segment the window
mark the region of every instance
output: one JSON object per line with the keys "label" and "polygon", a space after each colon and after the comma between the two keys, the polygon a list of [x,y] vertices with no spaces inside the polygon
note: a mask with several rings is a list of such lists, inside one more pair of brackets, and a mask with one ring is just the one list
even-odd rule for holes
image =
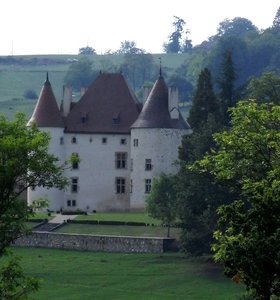
{"label": "window", "polygon": [[119,194],[125,194],[125,178],[116,178],[116,193]]}
{"label": "window", "polygon": [[130,193],[134,192],[133,191],[133,180],[131,178],[130,183]]}
{"label": "window", "polygon": [[102,140],[102,144],[106,144],[107,142],[107,138],[103,137]]}
{"label": "window", "polygon": [[150,193],[151,189],[151,179],[145,179],[145,193]]}
{"label": "window", "polygon": [[124,145],[126,144],[126,139],[124,138],[123,137],[120,141],[121,144]]}
{"label": "window", "polygon": [[119,153],[115,153],[116,163],[116,168],[119,169],[125,169],[127,166],[127,153],[125,152],[117,152]]}
{"label": "window", "polygon": [[64,143],[64,138],[62,137],[60,137],[60,144],[63,145]]}
{"label": "window", "polygon": [[70,207],[75,207],[76,205],[76,200],[67,200],[67,206]]}
{"label": "window", "polygon": [[71,160],[72,158],[72,169],[79,169],[79,157],[78,153],[72,153]]}
{"label": "window", "polygon": [[152,170],[152,160],[150,159],[145,159],[145,170],[147,171]]}
{"label": "window", "polygon": [[113,125],[117,125],[120,124],[120,114],[118,113],[114,115],[112,119],[112,123]]}
{"label": "window", "polygon": [[71,181],[71,192],[73,193],[77,193],[78,191],[78,178],[72,178]]}
{"label": "window", "polygon": [[133,139],[133,145],[134,147],[138,147],[138,139]]}
{"label": "window", "polygon": [[76,137],[72,137],[71,143],[72,142],[74,145],[75,143],[76,145],[77,141]]}
{"label": "window", "polygon": [[131,157],[130,166],[130,170],[133,171],[133,159]]}

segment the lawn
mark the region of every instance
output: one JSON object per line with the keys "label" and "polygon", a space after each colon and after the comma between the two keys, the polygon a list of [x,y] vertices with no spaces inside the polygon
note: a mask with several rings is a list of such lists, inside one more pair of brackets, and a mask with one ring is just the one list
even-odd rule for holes
{"label": "lawn", "polygon": [[49,249],[15,248],[15,253],[23,257],[22,263],[28,275],[35,276],[43,280],[43,284],[39,292],[34,295],[34,299],[41,300],[57,299],[62,300],[90,300],[94,299],[147,300],[167,299],[202,300],[232,300],[243,291],[242,287],[223,277],[221,268],[208,261],[189,259],[182,254],[129,254],[82,252]]}
{"label": "lawn", "polygon": [[75,220],[88,220],[109,221],[119,221],[132,222],[130,221],[137,222],[142,222],[148,224],[152,224],[159,225],[160,221],[156,219],[152,218],[146,213],[139,213],[129,212],[125,213],[111,212],[102,213],[96,212],[98,213],[87,215],[80,215],[75,218]]}
{"label": "lawn", "polygon": [[[105,225],[80,224],[68,224],[60,228],[55,232],[64,233],[90,234],[97,235],[104,235],[131,236],[154,237],[167,237],[167,228],[158,226],[141,226]],[[170,233],[170,237],[174,238],[179,239],[180,233],[180,229],[176,228],[171,228]]]}

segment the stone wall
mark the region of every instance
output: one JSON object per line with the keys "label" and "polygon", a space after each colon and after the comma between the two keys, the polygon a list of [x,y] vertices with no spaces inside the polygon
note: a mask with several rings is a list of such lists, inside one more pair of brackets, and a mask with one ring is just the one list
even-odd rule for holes
{"label": "stone wall", "polygon": [[15,243],[16,246],[27,247],[52,248],[61,249],[103,252],[143,253],[162,253],[171,250],[175,240],[166,238],[150,238],[134,237],[112,236],[103,236],[80,234],[66,234],[42,232],[33,232],[28,235],[20,237]]}

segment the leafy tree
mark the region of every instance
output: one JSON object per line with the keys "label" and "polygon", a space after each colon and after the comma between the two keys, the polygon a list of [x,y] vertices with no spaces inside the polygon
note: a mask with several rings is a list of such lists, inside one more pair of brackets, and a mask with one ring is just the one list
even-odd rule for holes
{"label": "leafy tree", "polygon": [[92,55],[96,54],[96,52],[94,48],[87,46],[85,47],[79,48],[79,55]]}
{"label": "leafy tree", "polygon": [[231,130],[215,134],[215,140],[219,149],[214,150],[194,166],[195,169],[215,177],[217,181],[228,184],[239,195],[233,203],[221,206],[218,210],[219,217],[218,228],[214,235],[216,242],[213,247],[216,260],[223,263],[225,267],[225,274],[235,281],[244,283],[255,299],[264,300],[270,300],[272,296],[280,297],[280,264],[279,260],[280,246],[280,194],[279,190],[280,178],[280,107],[272,104],[263,104],[259,105],[253,101],[239,102],[238,106],[232,109],[232,126]]}
{"label": "leafy tree", "polygon": [[153,81],[155,78],[155,66],[153,58],[154,57],[150,54],[132,54],[128,53],[124,55],[124,61],[120,66],[120,68],[124,76],[131,85],[132,86],[134,90],[141,88],[145,81]]}
{"label": "leafy tree", "polygon": [[[50,138],[47,133],[41,132],[34,125],[29,128],[26,127],[26,120],[22,114],[17,114],[15,121],[9,121],[4,116],[0,117],[0,259],[5,254],[8,247],[22,234],[26,231],[26,221],[32,212],[25,201],[20,198],[21,193],[31,186],[43,186],[49,188],[64,188],[67,182],[62,175],[63,170],[62,166],[58,166],[58,160],[55,156],[48,154],[48,145]],[[0,276],[0,289],[3,293],[4,288],[8,286],[7,290],[16,291],[23,289],[29,289],[29,286],[20,286],[27,282],[19,269],[18,262],[12,259],[8,267],[4,268]],[[17,279],[11,280],[10,274],[15,274]],[[0,299],[26,299],[24,298],[16,298],[8,297]],[[34,287],[31,279],[31,290],[36,289],[36,283]]]}
{"label": "leafy tree", "polygon": [[168,53],[179,53],[181,50],[181,41],[183,30],[184,24],[185,26],[185,21],[182,19],[176,16],[174,16],[175,20],[173,23],[174,28],[174,32],[169,36],[169,42],[165,43],[164,43],[163,47],[165,52]]}
{"label": "leafy tree", "polygon": [[174,184],[174,180],[173,176],[162,173],[158,178],[154,178],[150,194],[146,198],[146,208],[150,216],[157,219],[161,220],[163,224],[167,226],[168,230],[167,235],[169,238],[170,234],[170,228],[172,224],[176,219],[175,198]]}
{"label": "leafy tree", "polygon": [[86,57],[82,57],[82,58],[70,65],[69,69],[66,74],[64,81],[65,83],[71,85],[74,89],[78,90],[82,87],[87,87],[96,77],[98,73],[98,71],[97,70],[93,70],[93,63],[90,59]]}
{"label": "leafy tree", "polygon": [[219,88],[220,88],[219,99],[221,103],[221,109],[222,117],[224,121],[224,125],[228,125],[229,123],[229,114],[228,109],[234,106],[235,106],[235,99],[234,82],[236,78],[236,74],[234,65],[231,53],[231,51],[226,51],[224,54],[223,59],[221,65],[221,71],[220,78],[218,82]]}
{"label": "leafy tree", "polygon": [[237,17],[233,19],[226,19],[221,22],[220,22],[219,26],[217,30],[217,35],[219,36],[228,35],[233,36],[244,37],[248,35],[249,34],[254,34],[254,35],[258,34],[258,28],[249,20],[245,18]]}
{"label": "leafy tree", "polygon": [[210,114],[214,116],[218,121],[219,117],[219,108],[217,100],[213,90],[211,75],[210,70],[206,68],[201,71],[198,79],[197,84],[196,90],[194,95],[192,107],[191,107],[188,119],[189,124],[194,131],[200,128],[206,123],[208,118]]}
{"label": "leafy tree", "polygon": [[259,103],[269,103],[271,102],[277,105],[280,105],[280,76],[274,73],[270,72],[265,72],[258,78],[252,78],[249,83],[248,86],[248,98],[253,99],[254,99]]}
{"label": "leafy tree", "polygon": [[9,254],[10,259],[4,265],[0,270],[0,299],[5,300],[25,300],[29,299],[28,295],[35,292],[39,289],[40,285],[40,281],[33,277],[27,277],[24,273],[24,271],[20,264],[20,257]]}
{"label": "leafy tree", "polygon": [[136,45],[135,41],[130,41],[126,40],[123,42],[121,42],[121,46],[119,50],[115,51],[119,54],[142,54],[146,53],[146,51],[142,49],[136,47]]}
{"label": "leafy tree", "polygon": [[182,43],[181,48],[181,52],[183,53],[187,53],[191,52],[192,48],[193,50],[192,40],[188,38],[190,37],[188,36],[190,32],[191,31],[187,30],[185,32],[185,38],[183,42]]}

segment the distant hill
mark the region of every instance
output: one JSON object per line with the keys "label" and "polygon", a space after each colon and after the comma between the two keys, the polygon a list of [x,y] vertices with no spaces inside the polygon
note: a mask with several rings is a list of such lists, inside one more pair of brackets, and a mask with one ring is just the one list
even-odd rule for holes
{"label": "distant hill", "polygon": [[[42,86],[46,78],[46,74],[48,71],[50,81],[57,100],[60,103],[62,96],[65,75],[71,65],[81,58],[81,56],[75,55],[43,55],[39,56],[0,56],[0,113],[10,118],[18,111],[24,112],[28,117],[30,117],[36,103],[36,99],[27,99],[25,95],[27,91],[33,91],[38,97]],[[154,61],[159,65],[158,57],[161,57],[163,68],[170,73],[183,64],[186,58],[187,54],[153,54]],[[108,64],[113,65],[117,68],[123,63],[123,55],[114,55],[93,55],[87,57],[93,61],[94,68],[100,70],[104,70]]]}

